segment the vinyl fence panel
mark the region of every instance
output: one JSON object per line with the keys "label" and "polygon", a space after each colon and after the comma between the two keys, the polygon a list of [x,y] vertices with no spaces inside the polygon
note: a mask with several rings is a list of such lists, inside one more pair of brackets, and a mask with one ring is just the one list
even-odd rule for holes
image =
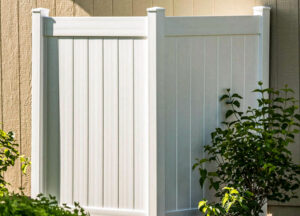
{"label": "vinyl fence panel", "polygon": [[197,202],[203,198],[213,199],[213,194],[206,185],[202,190],[198,184],[199,174],[191,169],[195,159],[204,156],[203,146],[210,143],[210,134],[223,120],[225,106],[218,101],[226,88],[230,88],[242,95],[245,99],[241,109],[245,110],[248,105],[255,106],[256,95],[250,93],[261,79],[268,87],[269,35],[269,8],[257,7],[253,16],[203,17],[165,17],[163,8],[150,8],[146,17],[49,17],[46,9],[34,9],[33,14],[33,77],[32,164],[32,197],[41,192],[56,195],[62,203],[71,204],[78,200],[92,215],[155,216],[197,215]]}

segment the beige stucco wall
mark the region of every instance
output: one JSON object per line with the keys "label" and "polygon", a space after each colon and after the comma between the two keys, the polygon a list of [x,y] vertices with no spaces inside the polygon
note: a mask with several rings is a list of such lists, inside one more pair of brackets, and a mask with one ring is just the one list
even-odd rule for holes
{"label": "beige stucco wall", "polygon": [[[299,97],[299,4],[298,0],[0,0],[0,73],[0,121],[4,130],[11,130],[15,131],[20,148],[21,153],[30,156],[31,141],[30,137],[31,125],[31,9],[38,7],[49,8],[51,16],[137,16],[146,14],[146,8],[153,6],[161,6],[166,8],[166,12],[168,16],[195,15],[237,15],[252,14],[252,7],[256,5],[268,4],[272,6],[272,27],[271,31],[272,35],[271,50],[271,87],[279,87],[286,83],[291,87],[295,89],[298,99]],[[24,187],[27,194],[30,192],[30,173],[26,176],[22,176],[19,167],[18,163],[16,167],[10,170],[6,177],[12,183],[13,188]],[[286,207],[279,207],[274,204],[269,208],[269,212],[275,216],[280,215],[289,216],[300,215],[300,209],[294,206],[300,206],[300,200],[295,200]],[[300,147],[299,142],[292,147],[296,162],[300,162]]]}

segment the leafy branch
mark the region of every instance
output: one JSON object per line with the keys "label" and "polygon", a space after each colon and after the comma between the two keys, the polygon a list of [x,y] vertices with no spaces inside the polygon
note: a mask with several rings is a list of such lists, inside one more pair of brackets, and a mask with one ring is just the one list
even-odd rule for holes
{"label": "leafy branch", "polygon": [[[211,144],[205,145],[204,149],[208,156],[205,158],[197,159],[192,169],[198,169],[200,176],[199,182],[202,188],[205,181],[209,179],[209,187],[216,189],[216,196],[220,199],[227,195],[221,187],[235,188],[244,197],[243,204],[246,208],[241,205],[234,205],[230,207],[230,212],[225,215],[239,215],[256,216],[262,212],[262,208],[268,199],[281,202],[286,202],[297,197],[295,191],[299,188],[300,182],[299,178],[300,170],[300,166],[292,161],[292,157],[288,146],[294,142],[295,136],[299,133],[300,121],[300,117],[298,110],[297,102],[293,96],[294,91],[286,86],[283,89],[275,90],[271,88],[263,89],[260,81],[259,88],[254,90],[252,94],[258,94],[257,107],[249,107],[244,111],[241,110],[241,103],[242,97],[235,93],[231,94],[230,89],[219,99],[225,103],[227,110],[225,114],[225,120],[220,128],[216,128],[211,135]],[[216,164],[216,169],[209,172],[204,165],[208,163],[212,163]],[[247,193],[254,194],[250,197]]]}

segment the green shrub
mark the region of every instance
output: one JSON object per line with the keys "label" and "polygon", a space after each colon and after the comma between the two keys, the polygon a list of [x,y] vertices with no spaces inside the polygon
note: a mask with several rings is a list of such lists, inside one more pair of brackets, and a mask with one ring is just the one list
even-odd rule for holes
{"label": "green shrub", "polygon": [[241,196],[241,194],[236,189],[228,187],[225,187],[224,189],[223,187],[224,195],[222,199],[222,203],[210,203],[209,204],[207,200],[200,201],[197,208],[207,216],[219,216],[228,214],[232,206],[237,205],[242,208],[246,208],[248,207],[244,205],[244,200],[245,198]]}
{"label": "green shrub", "polygon": [[[225,115],[226,119],[222,128],[218,128],[211,134],[212,144],[204,146],[207,157],[203,159],[198,159],[193,168],[199,170],[200,174],[200,184],[202,188],[205,181],[209,180],[208,185],[216,190],[216,196],[220,199],[224,196],[224,192],[221,188],[225,186],[232,187],[238,190],[244,199],[242,204],[248,208],[245,208],[240,205],[233,205],[230,210],[226,215],[247,216],[258,216],[262,211],[262,207],[268,200],[273,201],[285,202],[297,197],[294,192],[299,188],[300,182],[299,178],[300,170],[300,166],[293,162],[290,150],[288,148],[289,144],[294,143],[295,135],[299,133],[300,119],[296,102],[292,95],[293,91],[286,87],[277,91],[270,88],[266,89],[262,89],[262,83],[260,82],[260,88],[255,90],[254,93],[259,95],[258,104],[258,108],[253,108],[249,107],[245,113],[240,110],[240,100],[243,98],[237,94],[231,94],[229,88],[226,94],[221,97],[221,101],[225,101],[227,105],[228,109]],[[211,163],[216,164],[216,170],[208,170],[202,165],[206,163]]]}
{"label": "green shrub", "polygon": [[24,174],[26,173],[26,170],[30,163],[29,159],[20,154],[18,150],[17,151],[18,144],[15,143],[14,135],[12,131],[7,133],[0,129],[0,196],[2,196],[7,193],[8,193],[8,189],[7,187],[11,184],[4,179],[4,174],[7,170],[10,167],[14,166],[17,160],[20,159],[21,163],[21,169]]}
{"label": "green shrub", "polygon": [[65,205],[63,206],[59,206],[55,198],[51,196],[47,197],[40,194],[37,199],[33,199],[24,195],[16,194],[11,195],[5,195],[0,197],[0,216],[87,216],[88,214],[80,207],[78,203],[75,203],[74,210]]}
{"label": "green shrub", "polygon": [[80,207],[78,203],[74,203],[74,208],[71,208],[65,205],[60,206],[56,200],[55,197],[51,196],[47,197],[43,195],[39,195],[36,200],[26,196],[22,193],[20,194],[10,193],[8,189],[9,184],[4,178],[4,174],[9,167],[13,167],[19,159],[21,163],[21,169],[24,174],[26,173],[26,170],[30,163],[29,159],[19,153],[17,149],[18,145],[15,141],[13,132],[7,133],[0,129],[0,216],[87,216],[88,214]]}

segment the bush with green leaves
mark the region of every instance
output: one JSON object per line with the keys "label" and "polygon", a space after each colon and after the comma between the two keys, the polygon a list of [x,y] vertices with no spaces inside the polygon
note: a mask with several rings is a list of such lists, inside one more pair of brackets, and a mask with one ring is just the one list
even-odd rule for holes
{"label": "bush with green leaves", "polygon": [[19,145],[15,143],[14,134],[13,132],[9,132],[7,133],[0,129],[0,196],[2,196],[7,193],[8,193],[8,186],[11,184],[5,180],[4,175],[8,168],[14,166],[17,160],[21,160],[21,169],[24,174],[26,173],[26,170],[30,163],[29,159],[22,155],[21,156],[19,152],[17,149]]}
{"label": "bush with green leaves", "polygon": [[12,194],[10,195],[0,196],[0,216],[88,216],[88,214],[80,207],[78,203],[75,203],[75,207],[71,209],[71,208],[65,205],[61,206],[58,203],[55,198],[51,196],[47,197],[42,195],[40,195],[35,199],[28,197],[24,195],[16,194]]}
{"label": "bush with green leaves", "polygon": [[[224,195],[224,191],[220,188],[226,186],[235,188],[240,192],[242,197],[246,197],[243,201],[243,206],[234,204],[226,215],[242,216],[258,216],[267,200],[274,201],[285,202],[297,197],[295,191],[299,188],[300,182],[299,178],[300,170],[300,166],[294,163],[288,146],[294,142],[295,136],[299,133],[300,119],[297,103],[293,96],[293,90],[286,87],[279,90],[275,90],[271,88],[263,89],[261,81],[259,84],[260,88],[254,90],[252,94],[259,94],[257,108],[249,107],[244,113],[240,108],[241,96],[235,93],[231,94],[230,90],[220,98],[224,101],[228,109],[225,115],[226,119],[223,123],[223,127],[217,128],[211,135],[211,144],[205,146],[206,158],[198,159],[193,168],[197,168],[200,173],[200,184],[202,188],[207,179],[210,187],[215,189],[217,198],[221,199]],[[215,164],[216,170],[207,170],[204,165],[208,163]],[[253,195],[247,197],[247,192]]]}
{"label": "bush with green leaves", "polygon": [[224,193],[224,197],[222,199],[222,203],[210,203],[209,204],[207,200],[200,201],[197,208],[207,216],[220,216],[228,214],[232,206],[237,205],[238,205],[243,208],[247,208],[248,207],[244,205],[244,200],[245,198],[241,196],[241,194],[235,189],[231,187],[227,187],[223,188]]}
{"label": "bush with green leaves", "polygon": [[12,131],[7,133],[0,129],[0,216],[65,216],[87,216],[88,214],[82,209],[78,203],[74,203],[74,207],[72,209],[66,205],[59,205],[54,196],[47,197],[43,195],[39,195],[36,199],[31,198],[23,194],[22,189],[21,190],[21,194],[10,193],[8,187],[11,184],[5,180],[4,175],[8,168],[16,165],[16,161],[20,159],[21,165],[21,169],[24,175],[26,172],[26,170],[30,163],[29,159],[19,153],[18,149],[17,149],[19,145],[15,143],[14,135]]}

